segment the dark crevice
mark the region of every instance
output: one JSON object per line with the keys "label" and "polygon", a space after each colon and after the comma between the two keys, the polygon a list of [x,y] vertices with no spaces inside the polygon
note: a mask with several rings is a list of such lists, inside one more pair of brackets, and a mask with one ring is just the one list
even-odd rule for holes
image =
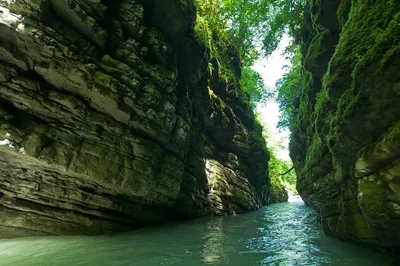
{"label": "dark crevice", "polygon": [[[49,214],[55,211],[58,213],[71,214],[82,216],[86,216],[91,217],[94,219],[102,220],[120,223],[124,223],[128,225],[132,224],[133,218],[124,213],[119,212],[114,210],[97,208],[99,209],[91,209],[79,204],[73,204],[77,207],[83,209],[80,211],[70,209],[66,209],[49,205],[50,204],[45,204],[32,201],[16,197],[12,199],[12,204],[18,207],[22,207],[43,213],[44,214],[48,213]],[[104,216],[100,216],[89,213],[87,213],[92,211],[96,211],[100,212]]]}
{"label": "dark crevice", "polygon": [[101,4],[102,4],[107,7],[107,10],[104,18],[99,24],[107,33],[108,34],[106,42],[106,47],[105,54],[108,54],[113,57],[115,56],[115,52],[117,48],[117,45],[118,41],[113,40],[118,37],[113,33],[114,31],[114,21],[119,19],[120,18],[119,13],[121,5],[123,1],[124,0],[101,0]]}
{"label": "dark crevice", "polygon": [[3,98],[0,98],[0,117],[1,117],[6,121],[10,123],[14,126],[19,129],[23,129],[30,128],[37,122],[45,124],[45,121],[35,116],[30,115],[16,107],[14,105],[12,102]]}

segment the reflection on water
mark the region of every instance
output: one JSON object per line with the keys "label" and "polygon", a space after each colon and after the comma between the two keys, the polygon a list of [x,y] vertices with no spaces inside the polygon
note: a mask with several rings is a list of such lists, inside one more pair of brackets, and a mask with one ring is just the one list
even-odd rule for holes
{"label": "reflection on water", "polygon": [[203,237],[201,238],[206,241],[204,242],[201,254],[205,263],[213,264],[226,260],[225,253],[218,252],[225,249],[223,248],[224,242],[224,236],[222,232],[223,221],[221,217],[214,218],[214,220],[207,222],[207,228]]}
{"label": "reflection on water", "polygon": [[388,265],[377,253],[324,236],[315,222],[315,217],[311,211],[301,203],[284,203],[268,206],[259,211],[247,214],[228,217],[209,218],[156,228],[149,228],[133,232],[110,237],[60,237],[30,238],[0,241],[0,265],[20,266],[35,265],[67,266],[74,265],[91,265],[95,266],[110,265],[128,265],[141,266],[164,265],[180,265],[184,266],[199,265],[235,265],[239,266],[266,265]]}

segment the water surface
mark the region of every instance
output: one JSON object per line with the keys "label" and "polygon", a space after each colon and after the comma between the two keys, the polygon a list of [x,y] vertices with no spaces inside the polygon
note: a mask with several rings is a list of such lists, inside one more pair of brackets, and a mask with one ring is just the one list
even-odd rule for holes
{"label": "water surface", "polygon": [[228,217],[215,217],[154,228],[148,228],[115,236],[87,237],[53,237],[0,240],[0,265],[21,266],[33,266],[48,265],[54,266],[91,265],[95,266],[110,265],[131,265],[135,266],[172,265],[192,266],[199,265],[235,265],[240,266],[263,265],[372,265],[388,265],[378,253],[325,236],[320,230],[312,210],[300,203],[282,203],[268,206],[256,212]]}

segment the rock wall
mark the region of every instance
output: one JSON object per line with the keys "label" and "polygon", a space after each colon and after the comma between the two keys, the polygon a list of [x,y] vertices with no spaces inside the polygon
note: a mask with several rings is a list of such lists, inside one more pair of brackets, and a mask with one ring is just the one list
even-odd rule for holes
{"label": "rock wall", "polygon": [[400,65],[400,5],[399,1],[375,0],[318,0],[308,2],[305,24],[302,30],[300,40],[302,44],[303,62],[305,72],[302,84],[302,90],[297,107],[300,111],[297,129],[293,132],[290,148],[298,178],[297,188],[304,200],[316,210],[320,217],[324,231],[328,234],[347,240],[381,247],[399,253],[400,249],[400,79],[398,72]]}
{"label": "rock wall", "polygon": [[0,2],[2,8],[0,30],[0,236],[56,234],[95,234],[116,232],[178,219],[184,219],[216,214],[223,215],[253,210],[278,199],[270,193],[270,183],[267,170],[269,156],[249,105],[230,93],[232,89],[219,77],[208,72],[209,60],[207,49],[198,42],[193,34],[194,19],[196,14],[193,0],[9,0]]}

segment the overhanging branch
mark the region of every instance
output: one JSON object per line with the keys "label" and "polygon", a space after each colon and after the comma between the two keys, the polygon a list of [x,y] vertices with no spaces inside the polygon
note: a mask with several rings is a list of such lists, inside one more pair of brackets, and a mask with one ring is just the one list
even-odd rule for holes
{"label": "overhanging branch", "polygon": [[277,174],[280,176],[283,176],[287,174],[293,170],[294,168],[294,167],[293,165],[290,169],[285,172],[281,174]]}

